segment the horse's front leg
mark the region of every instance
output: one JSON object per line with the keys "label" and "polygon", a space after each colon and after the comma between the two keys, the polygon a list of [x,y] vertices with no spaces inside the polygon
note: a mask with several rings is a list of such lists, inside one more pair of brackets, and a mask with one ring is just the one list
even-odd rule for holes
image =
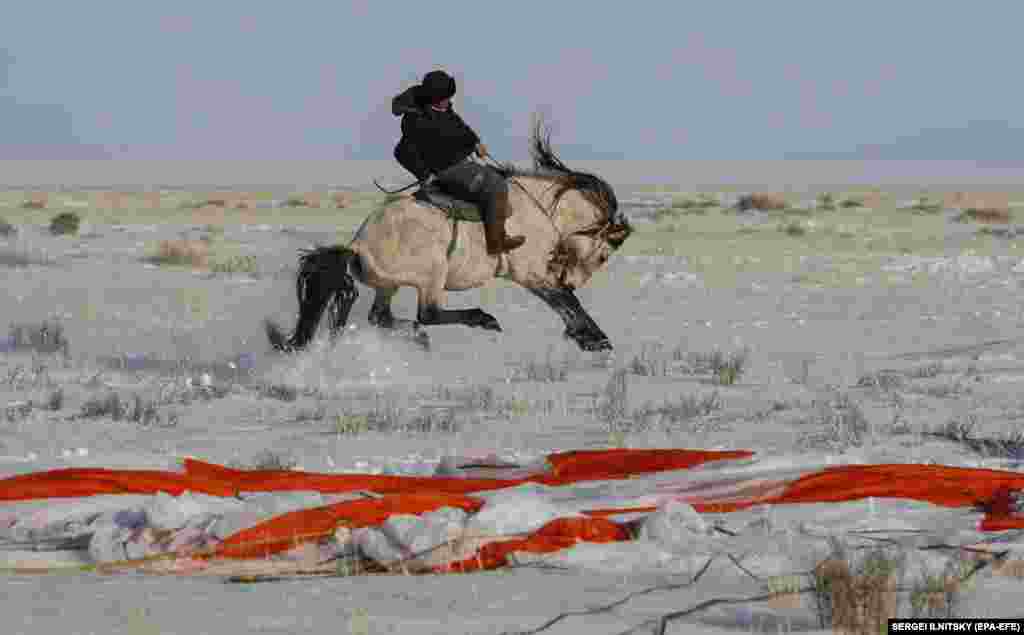
{"label": "horse's front leg", "polygon": [[583,351],[605,351],[613,348],[607,336],[582,306],[572,289],[564,288],[528,288],[530,292],[542,300],[562,318],[566,326],[564,335],[575,342]]}

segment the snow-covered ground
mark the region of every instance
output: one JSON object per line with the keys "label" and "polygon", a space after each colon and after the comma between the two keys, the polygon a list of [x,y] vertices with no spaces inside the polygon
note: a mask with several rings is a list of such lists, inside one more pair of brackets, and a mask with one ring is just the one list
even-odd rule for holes
{"label": "snow-covered ground", "polygon": [[[0,428],[0,474],[13,475],[67,467],[177,469],[186,455],[222,465],[280,461],[307,472],[423,475],[460,472],[453,458],[495,456],[529,474],[552,452],[613,446],[755,451],[755,461],[559,487],[528,485],[477,494],[486,503],[476,515],[449,508],[419,517],[401,516],[337,543],[382,563],[439,545],[453,536],[522,532],[587,509],[648,504],[659,511],[615,518],[636,521],[637,540],[605,544],[585,543],[551,554],[516,554],[512,567],[485,573],[437,575],[348,575],[241,584],[199,571],[8,575],[3,582],[11,611],[4,633],[531,633],[562,613],[572,614],[536,633],[624,633],[662,615],[718,599],[760,598],[771,589],[808,584],[807,573],[830,553],[832,536],[854,547],[884,544],[906,556],[901,581],[912,587],[925,572],[940,573],[980,559],[955,547],[1019,551],[1020,532],[979,532],[981,512],[898,499],[759,507],[731,513],[697,512],[678,497],[679,491],[719,496],[843,463],[927,463],[1018,470],[1018,457],[976,452],[968,445],[929,435],[950,420],[972,423],[974,438],[1001,438],[1020,429],[1024,330],[1019,307],[1022,262],[1006,253],[956,253],[945,257],[891,256],[882,270],[908,277],[902,285],[871,278],[853,289],[800,286],[790,274],[744,273],[730,290],[705,284],[690,259],[664,256],[616,256],[606,276],[579,296],[617,348],[610,359],[581,353],[561,339],[561,320],[519,288],[504,285],[450,296],[453,306],[481,306],[501,319],[505,333],[495,335],[453,327],[433,328],[430,353],[369,329],[365,319],[373,293],[364,290],[352,313],[355,329],[333,349],[322,343],[304,355],[283,358],[267,352],[262,318],[294,323],[294,251],[332,228],[305,226],[302,234],[228,228],[225,236],[260,254],[260,275],[213,276],[142,266],[143,245],[178,228],[101,225],[81,249],[28,228],[14,241],[34,253],[46,248],[51,264],[2,270],[7,323],[33,323],[60,315],[71,349],[67,360],[15,351],[0,354],[0,404],[8,404]],[[303,492],[228,498],[135,495],[0,507],[9,541],[89,535],[87,544],[57,552],[5,551],[7,562],[84,563],[147,553],[154,537],[137,532],[141,509],[149,526],[174,530],[175,547],[212,540],[288,510],[338,502],[344,497]],[[816,631],[821,628],[813,593],[802,596],[712,604],[669,625],[669,633]],[[958,613],[968,616],[1021,617],[1019,567],[1003,564],[983,569],[957,589]],[[79,416],[87,401],[113,392],[159,403],[154,421]],[[615,368],[627,368],[628,408],[634,412],[628,427],[607,425],[597,409]],[[749,360],[736,384],[719,386],[689,355],[748,349]],[[689,398],[711,404],[704,412],[657,409]],[[414,296],[403,290],[395,306],[400,317],[414,314]],[[808,268],[829,266],[828,253],[799,263]],[[52,409],[45,404],[58,387],[64,400]],[[538,379],[555,370],[557,382]]]}

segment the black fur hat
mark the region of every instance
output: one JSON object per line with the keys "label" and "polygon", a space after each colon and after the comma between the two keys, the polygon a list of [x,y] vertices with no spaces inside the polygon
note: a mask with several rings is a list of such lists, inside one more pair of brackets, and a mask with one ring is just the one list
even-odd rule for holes
{"label": "black fur hat", "polygon": [[456,92],[456,81],[444,71],[436,70],[430,72],[425,75],[418,89],[418,95],[424,103],[435,103],[444,99],[452,97]]}

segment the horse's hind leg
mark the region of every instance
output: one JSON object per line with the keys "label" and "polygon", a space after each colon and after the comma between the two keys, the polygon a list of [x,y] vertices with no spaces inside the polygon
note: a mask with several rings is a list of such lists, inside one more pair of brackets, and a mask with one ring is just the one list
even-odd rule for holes
{"label": "horse's hind leg", "polygon": [[562,318],[566,326],[565,337],[573,340],[583,351],[599,351],[612,350],[612,346],[607,336],[581,305],[573,290],[562,288],[528,288],[530,292],[542,300]]}
{"label": "horse's hind leg", "polygon": [[391,303],[398,290],[397,288],[376,288],[374,299],[368,317],[368,322],[372,325],[385,329],[393,329],[396,325],[396,321],[392,312]]}
{"label": "horse's hind leg", "polygon": [[394,296],[398,293],[398,288],[377,288],[368,317],[368,322],[373,325],[384,330],[394,332],[412,339],[423,348],[429,348],[429,336],[415,321],[395,318],[392,311],[391,306]]}
{"label": "horse's hind leg", "polygon": [[398,292],[398,288],[377,288],[371,308],[368,315],[368,323],[383,329],[390,330],[413,331],[416,327],[416,322],[409,320],[396,318],[392,311],[392,303],[395,296]]}

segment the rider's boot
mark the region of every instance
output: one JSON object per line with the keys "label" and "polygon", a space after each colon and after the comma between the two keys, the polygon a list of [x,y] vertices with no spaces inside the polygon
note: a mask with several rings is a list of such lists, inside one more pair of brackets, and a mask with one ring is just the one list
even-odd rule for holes
{"label": "rider's boot", "polygon": [[488,254],[493,255],[511,251],[523,245],[525,241],[525,236],[510,236],[506,233],[505,220],[510,216],[510,206],[509,195],[507,191],[503,191],[496,194],[493,205],[484,206],[484,226],[487,249]]}

